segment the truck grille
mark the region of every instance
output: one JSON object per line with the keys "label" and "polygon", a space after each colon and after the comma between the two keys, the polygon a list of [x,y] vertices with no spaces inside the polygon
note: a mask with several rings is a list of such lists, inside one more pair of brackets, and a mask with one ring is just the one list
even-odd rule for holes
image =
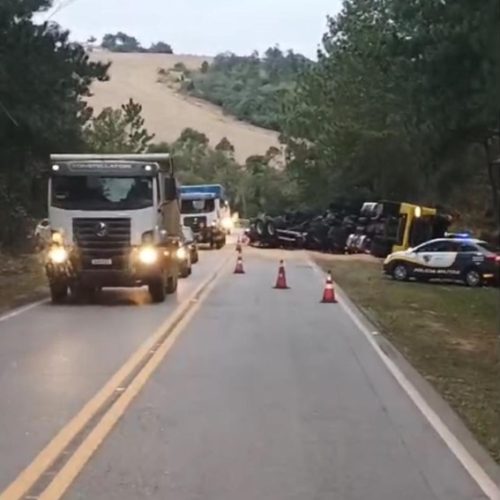
{"label": "truck grille", "polygon": [[[78,247],[80,255],[81,265],[83,269],[122,269],[127,266],[131,245],[131,223],[129,218],[107,218],[103,219],[95,218],[77,218],[73,220],[73,230],[74,240]],[[111,258],[110,263],[105,262]]]}
{"label": "truck grille", "polygon": [[193,216],[189,217],[184,217],[184,222],[182,223],[186,226],[190,227],[194,232],[198,232],[200,231],[202,227],[206,227],[207,223],[207,217],[205,216]]}

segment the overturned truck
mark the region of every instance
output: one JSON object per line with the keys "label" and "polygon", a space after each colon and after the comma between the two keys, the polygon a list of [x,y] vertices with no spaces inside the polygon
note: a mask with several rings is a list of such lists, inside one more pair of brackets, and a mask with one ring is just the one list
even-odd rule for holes
{"label": "overturned truck", "polygon": [[380,201],[355,205],[333,204],[324,213],[304,212],[289,212],[276,218],[262,215],[252,220],[246,233],[251,244],[267,247],[301,248],[336,253],[369,253],[377,257],[384,257],[394,251],[403,250],[430,239],[444,236],[453,219],[450,214],[436,208],[425,207],[404,202]]}

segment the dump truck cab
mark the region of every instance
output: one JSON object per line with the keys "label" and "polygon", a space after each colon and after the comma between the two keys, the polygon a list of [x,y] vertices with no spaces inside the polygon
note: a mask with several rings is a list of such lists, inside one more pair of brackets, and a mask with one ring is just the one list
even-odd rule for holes
{"label": "dump truck cab", "polygon": [[379,258],[394,252],[406,250],[428,240],[443,237],[451,223],[452,219],[450,215],[435,208],[403,202],[382,201],[374,203],[365,203],[363,207],[362,212],[373,220],[377,226],[371,247],[371,253]]}
{"label": "dump truck cab", "polygon": [[229,234],[233,226],[229,204],[225,197],[225,192],[223,186],[214,184],[208,184],[206,185],[184,185],[180,188],[182,221],[183,225],[190,227],[195,235],[196,239],[199,243],[208,243],[211,247],[222,248],[226,242],[226,235]]}
{"label": "dump truck cab", "polygon": [[59,302],[65,298],[69,290],[78,295],[91,293],[103,287],[125,287],[148,286],[154,303],[163,301],[166,294],[175,292],[177,288],[178,264],[177,252],[181,235],[179,196],[171,157],[167,154],[138,154],[134,155],[52,155],[48,187],[48,209],[51,238],[46,257],[46,270],[53,302]]}

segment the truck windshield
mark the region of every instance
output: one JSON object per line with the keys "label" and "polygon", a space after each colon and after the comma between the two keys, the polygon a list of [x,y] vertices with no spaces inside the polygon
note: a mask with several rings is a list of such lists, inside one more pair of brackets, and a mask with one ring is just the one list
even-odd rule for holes
{"label": "truck windshield", "polygon": [[215,210],[215,203],[214,199],[203,199],[187,200],[185,199],[181,201],[181,214],[195,214],[206,213],[211,212]]}
{"label": "truck windshield", "polygon": [[148,177],[108,177],[91,175],[93,176],[52,176],[52,206],[63,209],[84,210],[117,210],[146,208],[153,205],[153,179]]}

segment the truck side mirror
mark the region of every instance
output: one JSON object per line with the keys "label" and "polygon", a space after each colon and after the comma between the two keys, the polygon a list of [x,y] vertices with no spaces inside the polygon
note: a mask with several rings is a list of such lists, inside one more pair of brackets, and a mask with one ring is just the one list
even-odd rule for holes
{"label": "truck side mirror", "polygon": [[164,183],[164,190],[165,200],[167,201],[171,201],[177,199],[177,186],[176,181],[174,177],[166,177]]}

